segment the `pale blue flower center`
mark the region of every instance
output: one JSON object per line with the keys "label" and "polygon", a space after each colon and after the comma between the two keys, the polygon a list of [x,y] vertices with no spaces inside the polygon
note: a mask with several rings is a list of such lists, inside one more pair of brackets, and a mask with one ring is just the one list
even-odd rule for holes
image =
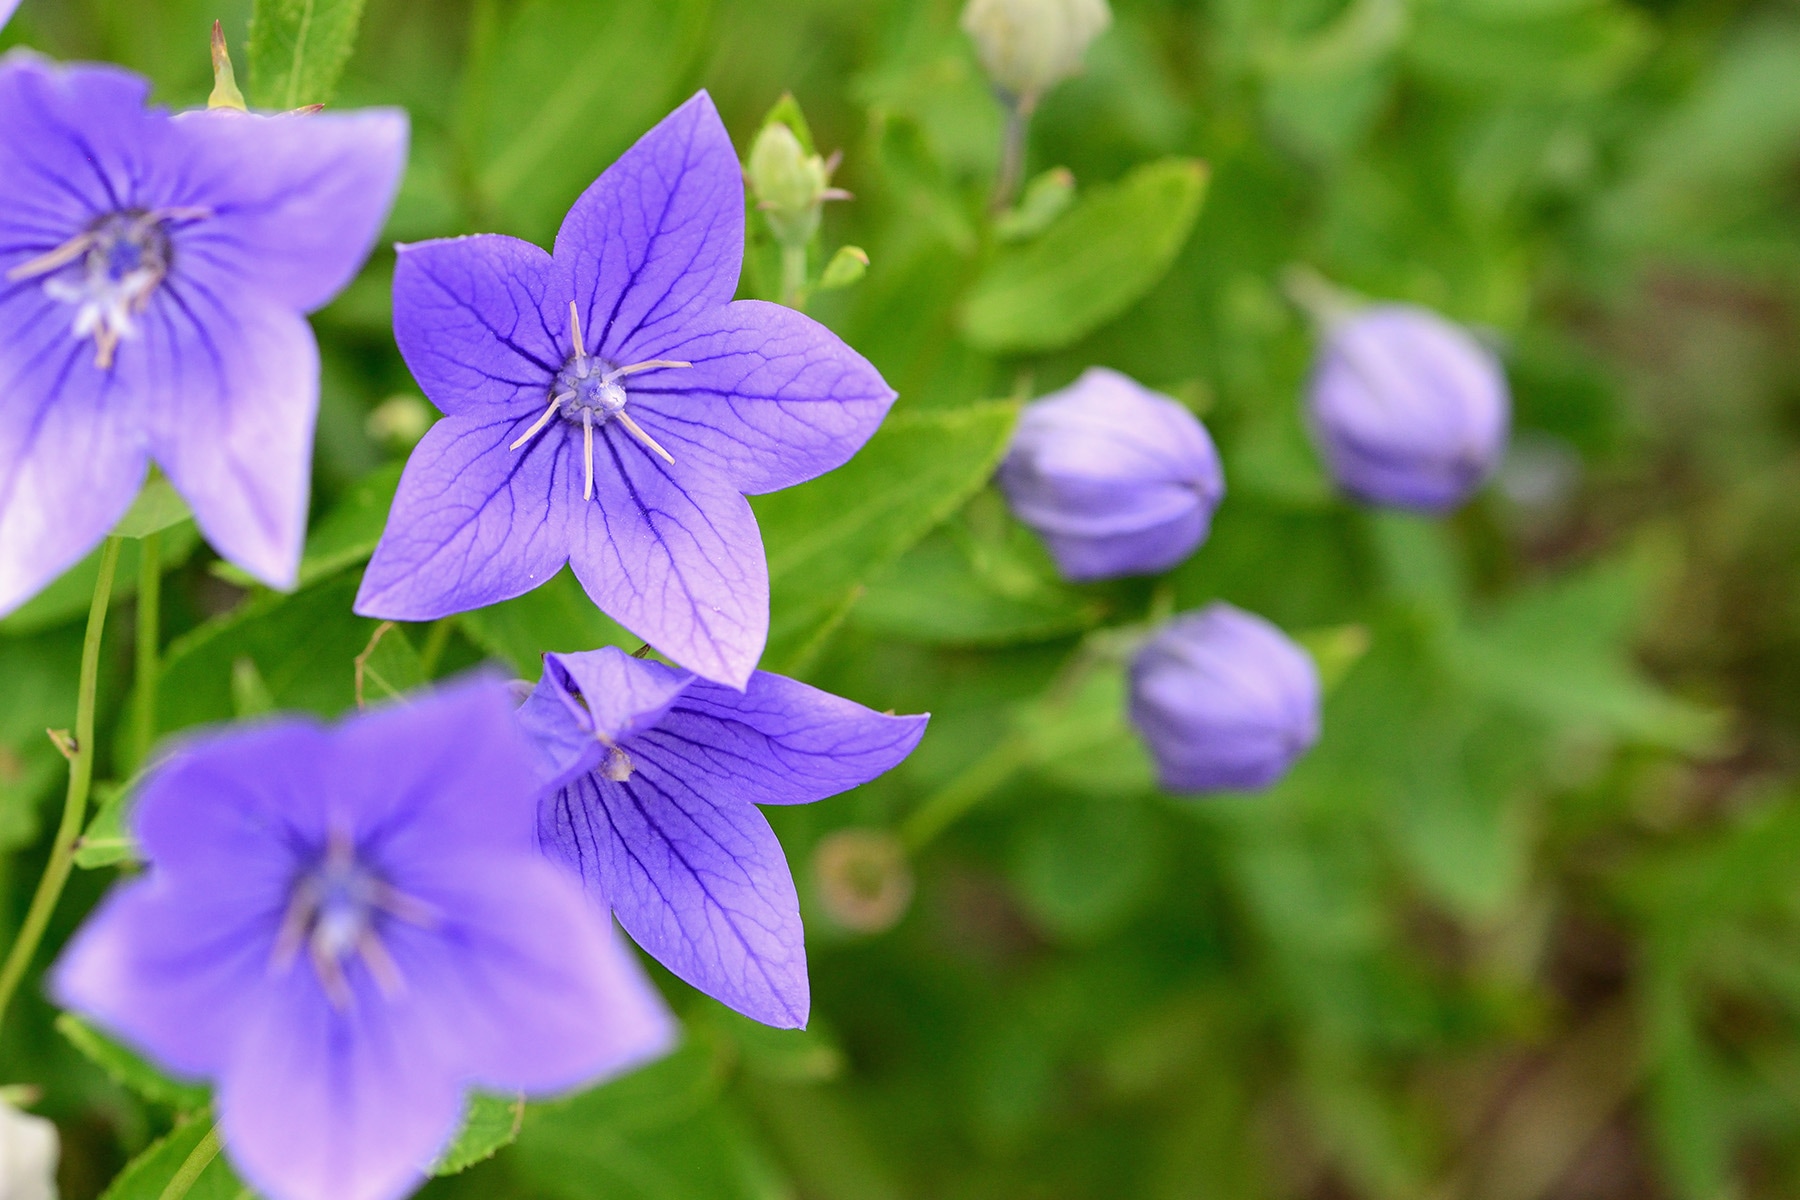
{"label": "pale blue flower center", "polygon": [[570,359],[556,379],[555,394],[563,397],[560,411],[565,419],[578,425],[583,422],[584,414],[597,426],[602,425],[625,410],[627,402],[627,391],[612,373],[617,369],[615,365],[597,358],[584,356]]}
{"label": "pale blue flower center", "polygon": [[382,935],[392,920],[426,928],[436,922],[431,907],[394,889],[379,873],[360,860],[347,837],[334,837],[323,859],[296,879],[274,952],[272,966],[277,973],[286,973],[304,949],[326,995],[337,1008],[349,1009],[355,998],[345,972],[352,958],[361,960],[383,996],[394,997],[404,991],[404,981]]}

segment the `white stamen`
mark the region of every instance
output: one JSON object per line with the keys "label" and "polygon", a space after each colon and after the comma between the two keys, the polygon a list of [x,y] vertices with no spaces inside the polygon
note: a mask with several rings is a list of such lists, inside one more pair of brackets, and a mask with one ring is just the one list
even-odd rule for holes
{"label": "white stamen", "polygon": [[693,363],[674,360],[651,360],[616,368],[603,374],[602,380],[609,383],[624,377],[642,372],[659,369],[691,368]]}
{"label": "white stamen", "polygon": [[584,501],[591,501],[593,496],[593,430],[591,410],[583,409],[585,480]]}
{"label": "white stamen", "polygon": [[570,300],[570,311],[571,333],[574,348],[574,356],[578,366],[585,364],[587,357],[576,300]]}
{"label": "white stamen", "polygon": [[17,266],[7,272],[5,277],[8,282],[16,282],[50,273],[80,258],[94,244],[95,236],[91,232],[76,236],[55,249]]}
{"label": "white stamen", "polygon": [[620,411],[616,417],[624,426],[631,433],[650,449],[660,456],[672,466],[675,461],[671,454],[658,443],[644,430],[624,411]]}
{"label": "white stamen", "polygon": [[573,397],[574,393],[566,393],[553,397],[543,415],[521,436],[509,445],[509,450],[516,450],[529,441],[544,428],[556,413],[560,404]]}

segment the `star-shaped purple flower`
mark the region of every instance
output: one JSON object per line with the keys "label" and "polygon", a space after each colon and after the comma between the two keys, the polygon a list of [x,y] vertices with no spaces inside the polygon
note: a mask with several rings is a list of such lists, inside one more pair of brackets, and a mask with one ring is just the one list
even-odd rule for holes
{"label": "star-shaped purple flower", "polygon": [[469,1087],[544,1094],[577,1086],[660,1054],[672,1043],[672,1020],[632,956],[567,875],[544,861],[534,843],[534,766],[502,684],[480,678],[327,728],[307,719],[283,719],[190,741],[165,760],[143,785],[132,820],[150,870],[117,890],[80,933],[54,973],[54,993],[179,1074],[214,1080],[225,1149],[246,1180],[273,1200],[390,1200],[415,1188],[454,1135]]}
{"label": "star-shaped purple flower", "polygon": [[303,315],[331,300],[361,265],[392,202],[405,161],[408,123],[399,111],[268,117],[226,111],[181,113],[147,108],[148,81],[109,66],[59,67],[19,51],[0,61],[0,500],[0,615],[8,613],[89,552],[128,510],[154,460],[188,502],[207,540],[226,557],[272,586],[293,585],[304,535],[319,369],[316,343]]}
{"label": "star-shaped purple flower", "polygon": [[545,656],[544,676],[518,715],[539,748],[546,788],[540,806],[540,842],[546,854],[579,873],[597,902],[612,909],[628,933],[675,974],[731,1007],[772,1026],[803,1027],[810,1012],[804,941],[795,888],[781,845],[756,805],[811,803],[871,780],[904,760],[922,737],[928,717],[885,715],[782,676],[756,671],[742,692],[610,648],[585,653]]}
{"label": "star-shaped purple flower", "polygon": [[702,92],[669,116],[605,172],[572,207],[551,255],[519,239],[489,235],[402,247],[394,285],[396,339],[423,391],[446,415],[415,449],[358,598],[357,612],[395,620],[427,620],[495,603],[531,590],[569,563],[596,605],[673,660],[708,678],[743,688],[759,659],[768,630],[768,577],[759,531],[745,496],[795,485],[841,465],[872,436],[895,397],[878,373],[830,332],[798,312],[758,301],[732,302],[744,251],[744,191],[736,153],[709,97]]}

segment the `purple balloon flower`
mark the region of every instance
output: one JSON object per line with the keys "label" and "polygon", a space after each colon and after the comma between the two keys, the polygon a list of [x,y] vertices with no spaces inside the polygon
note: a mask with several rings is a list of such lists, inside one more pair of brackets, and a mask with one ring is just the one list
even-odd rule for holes
{"label": "purple balloon flower", "polygon": [[546,788],[540,807],[540,842],[546,854],[579,873],[597,903],[611,908],[627,931],[676,975],[746,1015],[777,1027],[803,1027],[810,1012],[804,941],[795,887],[781,846],[756,804],[808,804],[864,783],[902,762],[921,739],[928,717],[885,715],[779,675],[756,671],[743,693],[609,647],[592,652],[545,656],[544,676],[518,716],[539,747]]}
{"label": "purple balloon flower", "polygon": [[1131,667],[1130,717],[1154,757],[1163,788],[1175,792],[1260,789],[1275,783],[1319,737],[1321,688],[1315,664],[1309,654],[1268,621],[1222,602],[1175,618],[1157,632],[1138,653]]}
{"label": "purple balloon flower", "polygon": [[1064,577],[1076,582],[1160,572],[1181,563],[1204,541],[1225,489],[1220,459],[1204,425],[1180,404],[1111,369],[1090,368],[1071,386],[1026,407],[997,479],[1017,517],[1041,535]]}
{"label": "purple balloon flower", "polygon": [[491,235],[403,246],[394,284],[396,340],[427,396],[447,415],[415,449],[357,600],[358,613],[402,620],[433,619],[515,597],[552,578],[567,561],[599,608],[697,674],[743,688],[759,659],[768,630],[768,576],[759,532],[745,495],[785,488],[842,465],[873,434],[895,397],[875,369],[823,327],[790,309],[754,301],[732,302],[744,251],[744,191],[737,156],[709,97],[702,92],[659,124],[599,178],[569,211],[551,254],[523,241]]}
{"label": "purple balloon flower", "polygon": [[54,993],[181,1075],[214,1080],[224,1144],[244,1179],[274,1200],[389,1200],[412,1190],[455,1135],[469,1087],[544,1094],[574,1087],[658,1055],[672,1043],[672,1020],[627,949],[563,873],[543,861],[534,844],[534,766],[502,685],[479,679],[353,718],[334,729],[295,717],[195,739],[164,760],[143,785],[132,820],[150,871],[118,888],[80,933],[54,973]]}
{"label": "purple balloon flower", "polygon": [[0,62],[0,446],[0,615],[10,611],[88,553],[128,510],[154,460],[191,506],[203,533],[223,555],[274,587],[293,585],[304,535],[319,368],[316,344],[303,314],[322,306],[349,281],[371,246],[396,192],[406,153],[407,123],[399,111],[269,117],[227,111],[172,114],[147,107],[148,81],[109,66],[56,67],[21,51]]}
{"label": "purple balloon flower", "polygon": [[1496,357],[1459,326],[1427,310],[1407,305],[1379,305],[1343,319],[1330,329],[1310,383],[1308,418],[1334,478],[1345,493],[1369,503],[1428,512],[1444,512],[1463,503],[1494,469],[1506,447],[1511,405],[1505,376]]}

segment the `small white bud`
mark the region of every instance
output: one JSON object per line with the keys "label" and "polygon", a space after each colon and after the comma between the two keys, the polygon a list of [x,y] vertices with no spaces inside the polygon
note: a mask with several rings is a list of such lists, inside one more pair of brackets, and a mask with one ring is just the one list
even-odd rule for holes
{"label": "small white bud", "polygon": [[1112,17],[1106,0],[970,0],[961,17],[962,28],[974,41],[984,69],[995,84],[1016,99],[1022,110],[1031,111],[1045,92],[1078,72],[1089,44],[1110,26]]}
{"label": "small white bud", "polygon": [[753,192],[779,242],[804,245],[818,228],[821,206],[830,188],[828,164],[817,154],[807,154],[796,135],[784,122],[772,121],[765,125],[753,144],[746,172]]}
{"label": "small white bud", "polygon": [[55,1126],[46,1119],[25,1113],[0,1100],[0,1196],[10,1200],[57,1200],[55,1174],[60,1152],[59,1139]]}

